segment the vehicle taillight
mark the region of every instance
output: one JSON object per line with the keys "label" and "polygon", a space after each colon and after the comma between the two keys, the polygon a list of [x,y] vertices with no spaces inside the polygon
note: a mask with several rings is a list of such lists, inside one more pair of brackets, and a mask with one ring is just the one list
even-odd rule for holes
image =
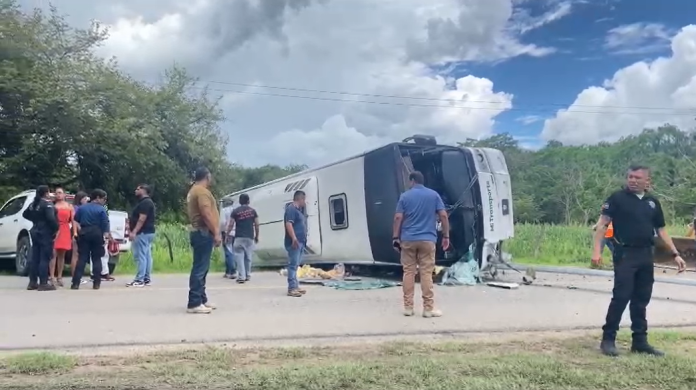
{"label": "vehicle taillight", "polygon": [[127,239],[128,238],[130,233],[129,224],[129,218],[126,218],[125,221],[125,237],[123,238]]}

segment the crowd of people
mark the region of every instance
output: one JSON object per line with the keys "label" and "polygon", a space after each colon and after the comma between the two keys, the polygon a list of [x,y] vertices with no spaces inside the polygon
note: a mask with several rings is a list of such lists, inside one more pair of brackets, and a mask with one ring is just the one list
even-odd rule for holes
{"label": "crowd of people", "polygon": [[29,265],[29,279],[28,290],[51,291],[63,286],[62,277],[67,254],[72,251],[70,264],[71,268],[71,289],[78,289],[83,282],[82,277],[87,263],[91,263],[93,287],[99,290],[102,279],[113,280],[106,268],[107,274],[102,273],[102,258],[106,249],[104,244],[111,239],[107,211],[105,207],[107,194],[102,189],[93,190],[90,198],[82,192],[77,193],[72,204],[67,201],[65,191],[61,188],[55,188],[55,195],[51,194],[48,186],[42,185],[37,187],[35,197],[30,205],[23,213],[23,217],[33,223],[30,233],[32,242],[32,250]]}

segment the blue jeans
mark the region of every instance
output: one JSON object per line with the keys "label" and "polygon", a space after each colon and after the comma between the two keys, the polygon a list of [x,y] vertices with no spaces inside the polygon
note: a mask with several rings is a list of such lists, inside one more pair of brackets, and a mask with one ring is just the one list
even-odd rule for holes
{"label": "blue jeans", "polygon": [[234,254],[227,243],[225,241],[225,237],[224,232],[222,237],[223,241],[222,247],[223,247],[225,263],[225,275],[234,275],[236,272],[236,262],[235,264]]}
{"label": "blue jeans", "polygon": [[614,248],[614,243],[612,238],[604,238],[602,241],[601,248],[600,252],[603,252],[605,247],[609,248],[610,252],[613,256]]}
{"label": "blue jeans", "polygon": [[287,277],[288,287],[288,291],[295,290],[299,288],[299,283],[297,277],[297,271],[302,261],[302,257],[304,250],[305,243],[299,243],[298,248],[294,249],[290,246],[286,246],[285,248],[288,254]]}
{"label": "blue jeans", "polygon": [[190,242],[193,253],[193,260],[189,283],[188,308],[194,308],[207,303],[208,300],[205,289],[206,285],[206,279],[210,266],[212,253],[214,246],[214,239],[211,233],[208,231],[197,230],[190,232]]}
{"label": "blue jeans", "polygon": [[132,244],[132,252],[137,265],[137,272],[134,281],[143,282],[150,281],[153,266],[152,245],[155,237],[155,233],[144,233],[136,235],[136,236]]}
{"label": "blue jeans", "polygon": [[242,237],[236,237],[233,247],[235,256],[238,261],[238,267],[239,273],[238,278],[241,280],[247,280],[250,278],[252,258],[253,258],[254,244],[254,239]]}

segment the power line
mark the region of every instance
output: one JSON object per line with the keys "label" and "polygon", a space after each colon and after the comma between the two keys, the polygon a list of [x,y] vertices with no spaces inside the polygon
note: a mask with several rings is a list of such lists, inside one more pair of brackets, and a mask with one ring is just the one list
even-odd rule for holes
{"label": "power line", "polygon": [[[189,87],[191,88],[238,94],[288,98],[322,101],[384,105],[430,108],[451,109],[476,110],[514,111],[532,113],[550,113],[556,111],[549,109],[534,109],[513,107],[509,108],[497,107],[479,107],[452,105],[423,104],[382,101],[375,101],[351,99],[346,99],[325,97],[296,95],[233,90],[203,87]],[[606,115],[662,116],[675,116],[696,117],[696,111],[691,113],[661,112],[649,112],[611,111],[565,110],[564,112],[571,113]],[[495,103],[502,104],[500,102]]]}
{"label": "power line", "polygon": [[[280,90],[300,92],[319,93],[340,95],[366,97],[388,98],[433,101],[452,103],[459,101],[453,99],[446,99],[414,96],[392,95],[350,92],[292,87],[286,87],[256,84],[207,80],[201,80],[207,83],[227,85],[243,87]],[[621,106],[590,105],[572,104],[576,107],[593,108],[639,109],[642,110],[670,110],[674,111],[678,110],[689,111],[694,111],[690,114],[696,115],[696,107],[687,109],[676,109],[668,107]],[[501,104],[501,102],[478,100],[468,100],[463,102],[466,103]],[[557,103],[538,103],[537,106],[544,106],[567,107],[567,104]]]}

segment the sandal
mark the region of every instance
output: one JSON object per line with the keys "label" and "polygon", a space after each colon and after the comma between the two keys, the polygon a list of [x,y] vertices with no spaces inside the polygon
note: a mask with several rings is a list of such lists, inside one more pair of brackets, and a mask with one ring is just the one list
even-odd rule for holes
{"label": "sandal", "polygon": [[60,287],[64,287],[64,285],[62,279],[63,278],[60,278],[56,279],[56,285]]}

